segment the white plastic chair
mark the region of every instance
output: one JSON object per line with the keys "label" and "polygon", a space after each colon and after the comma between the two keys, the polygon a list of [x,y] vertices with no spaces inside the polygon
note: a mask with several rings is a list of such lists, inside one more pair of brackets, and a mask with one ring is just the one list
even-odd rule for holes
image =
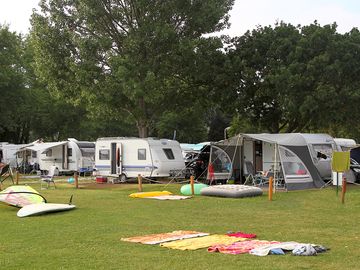
{"label": "white plastic chair", "polygon": [[56,187],[54,179],[54,176],[57,175],[58,171],[58,168],[54,165],[50,167],[47,175],[43,175],[41,178],[41,189],[45,189],[43,186],[44,183],[46,183],[46,188],[47,190],[49,188],[51,183],[53,183],[55,189]]}

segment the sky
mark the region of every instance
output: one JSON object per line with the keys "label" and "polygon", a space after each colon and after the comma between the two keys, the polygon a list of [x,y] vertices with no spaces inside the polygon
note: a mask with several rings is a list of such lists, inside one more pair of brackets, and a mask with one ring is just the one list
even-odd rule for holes
{"label": "sky", "polygon": [[[317,20],[320,25],[333,24],[331,23],[336,22],[338,26],[338,32],[343,33],[350,31],[354,27],[360,28],[360,1],[356,0],[260,0],[235,0],[235,3],[230,13],[231,17],[230,21],[231,25],[230,29],[223,31],[222,34],[227,34],[231,36],[239,36],[243,34],[248,30],[254,29],[259,25],[264,26],[273,25],[278,21],[282,21],[296,25],[307,25]],[[33,9],[38,7],[39,0],[0,0],[0,24],[9,24],[10,30],[24,34],[28,33],[30,26],[29,20]]]}

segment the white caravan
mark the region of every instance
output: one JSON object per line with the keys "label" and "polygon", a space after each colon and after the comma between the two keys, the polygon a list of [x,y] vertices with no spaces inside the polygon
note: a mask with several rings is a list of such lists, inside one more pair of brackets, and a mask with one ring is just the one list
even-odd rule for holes
{"label": "white caravan", "polygon": [[147,138],[111,137],[113,138],[100,138],[96,141],[95,154],[95,168],[98,175],[116,177],[123,183],[128,178],[132,178],[136,177],[140,174],[144,177],[169,177],[171,171],[178,171],[183,169],[185,165],[180,144],[175,140]]}
{"label": "white caravan", "polygon": [[62,174],[76,172],[82,173],[88,171],[93,172],[94,163],[95,143],[86,141],[79,141],[70,137],[67,141],[51,142],[42,143],[44,142],[35,143],[30,146],[23,147],[21,150],[32,154],[28,154],[27,162],[31,164],[37,163],[40,170],[43,171],[49,171],[51,166],[56,166],[58,173]]}
{"label": "white caravan", "polygon": [[17,158],[16,154],[19,149],[24,146],[26,145],[24,144],[10,144],[6,142],[1,142],[0,145],[0,162],[8,164],[13,168],[17,167],[18,163],[17,162]]}
{"label": "white caravan", "polygon": [[356,141],[352,139],[342,138],[334,138],[335,143],[340,147],[342,151],[349,151],[353,148],[357,147]]}

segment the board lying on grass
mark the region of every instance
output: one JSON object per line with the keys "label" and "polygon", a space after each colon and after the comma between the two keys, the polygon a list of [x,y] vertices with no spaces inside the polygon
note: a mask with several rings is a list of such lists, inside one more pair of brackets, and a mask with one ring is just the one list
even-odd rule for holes
{"label": "board lying on grass", "polygon": [[42,203],[40,204],[33,204],[27,205],[23,207],[17,212],[17,216],[20,217],[25,217],[35,215],[39,215],[51,212],[57,212],[71,210],[75,208],[75,205],[67,204],[46,203]]}

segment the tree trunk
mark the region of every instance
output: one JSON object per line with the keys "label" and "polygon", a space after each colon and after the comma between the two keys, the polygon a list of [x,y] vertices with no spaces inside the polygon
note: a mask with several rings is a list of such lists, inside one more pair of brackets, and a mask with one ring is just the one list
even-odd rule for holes
{"label": "tree trunk", "polygon": [[143,97],[142,97],[138,100],[140,111],[141,109],[141,115],[137,121],[137,125],[140,139],[141,138],[145,138],[148,137],[148,131],[149,127],[148,126],[148,122],[146,114],[146,105]]}
{"label": "tree trunk", "polygon": [[139,135],[140,138],[144,138],[148,137],[148,127],[145,120],[139,120],[137,123],[137,124]]}

